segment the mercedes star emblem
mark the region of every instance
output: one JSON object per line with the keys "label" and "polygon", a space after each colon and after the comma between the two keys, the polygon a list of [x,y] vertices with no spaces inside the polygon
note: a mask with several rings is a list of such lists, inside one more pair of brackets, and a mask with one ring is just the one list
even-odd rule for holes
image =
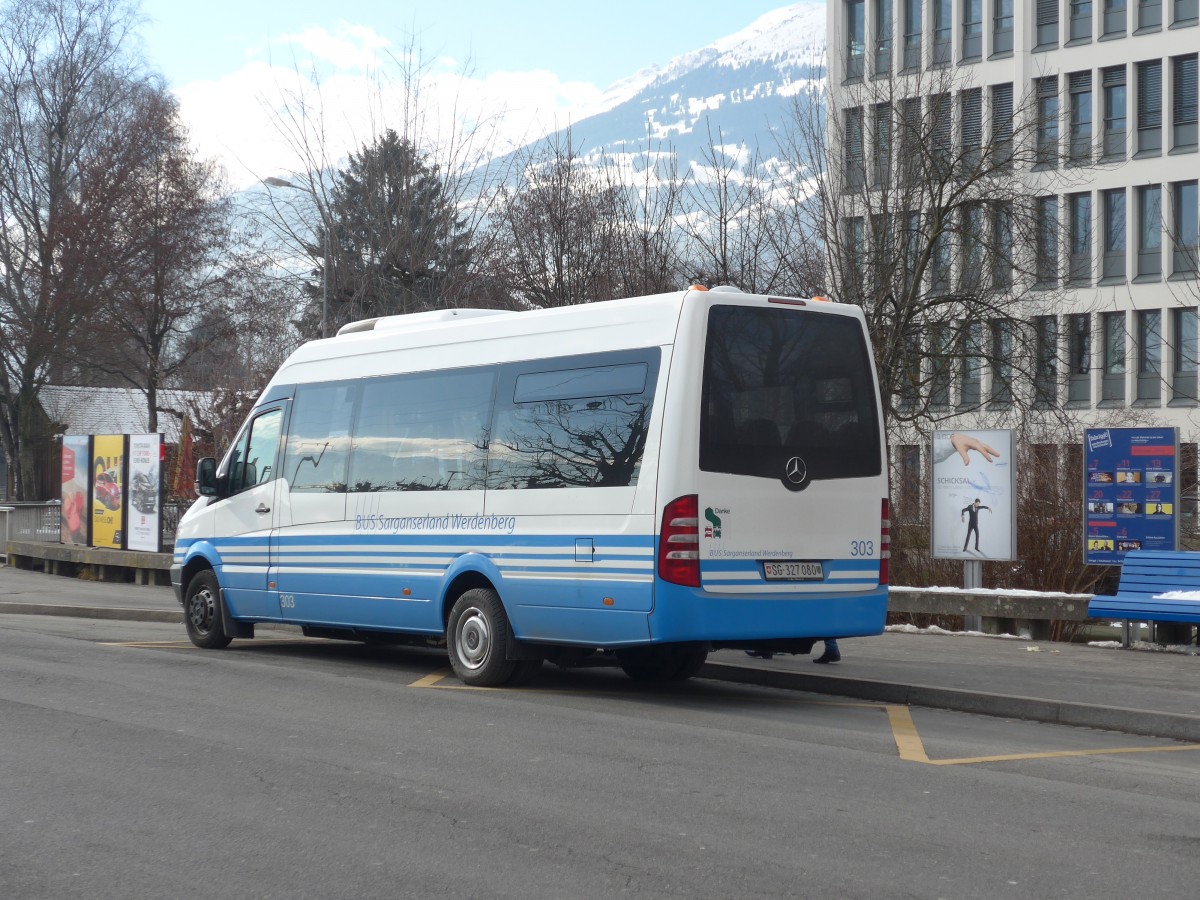
{"label": "mercedes star emblem", "polygon": [[804,461],[799,456],[794,456],[787,461],[785,469],[785,477],[789,483],[798,485],[804,481],[807,473]]}

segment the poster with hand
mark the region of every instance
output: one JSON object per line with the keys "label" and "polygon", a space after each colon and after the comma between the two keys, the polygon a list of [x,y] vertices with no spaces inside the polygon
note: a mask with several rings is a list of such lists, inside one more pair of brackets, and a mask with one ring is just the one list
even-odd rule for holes
{"label": "poster with hand", "polygon": [[1016,558],[1014,441],[1011,429],[939,431],[934,433],[932,456],[932,556],[941,559],[988,560],[1011,560]]}

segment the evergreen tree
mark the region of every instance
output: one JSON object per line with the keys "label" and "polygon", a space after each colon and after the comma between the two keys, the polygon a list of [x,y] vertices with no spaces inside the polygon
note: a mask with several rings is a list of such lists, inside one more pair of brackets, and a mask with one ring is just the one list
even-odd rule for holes
{"label": "evergreen tree", "polygon": [[[463,220],[459,217],[438,167],[408,139],[390,129],[372,143],[353,155],[337,174],[330,207],[333,241],[325,242],[329,274],[328,291],[330,334],[347,321],[422,311],[446,306],[458,280],[466,277],[471,252]],[[322,287],[320,281],[310,289],[319,305]],[[312,325],[312,311],[304,324]]]}

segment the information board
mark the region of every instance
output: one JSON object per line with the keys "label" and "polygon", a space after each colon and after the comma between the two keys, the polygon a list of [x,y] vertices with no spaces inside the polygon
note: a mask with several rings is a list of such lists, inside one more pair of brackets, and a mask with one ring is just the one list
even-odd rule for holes
{"label": "information board", "polygon": [[128,507],[126,516],[127,526],[126,549],[157,552],[161,549],[162,438],[160,434],[129,435],[129,480],[127,493]]}
{"label": "information board", "polygon": [[126,437],[122,435],[95,435],[92,441],[92,546],[124,550],[125,464]]}
{"label": "information board", "polygon": [[1178,429],[1169,427],[1159,428],[1131,428],[1089,429],[1085,430],[1084,515],[1084,559],[1088,565],[1119,565],[1128,550],[1174,550],[1178,548]]}
{"label": "information board", "polygon": [[90,448],[92,439],[86,435],[66,435],[62,440],[61,481],[61,530],[60,539],[62,543],[85,545],[89,544],[89,528],[90,522],[89,509],[91,458]]}

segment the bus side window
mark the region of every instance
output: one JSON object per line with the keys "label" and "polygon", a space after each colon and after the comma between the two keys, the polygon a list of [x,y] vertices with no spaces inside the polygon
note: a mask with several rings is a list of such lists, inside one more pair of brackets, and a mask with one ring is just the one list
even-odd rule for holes
{"label": "bus side window", "polygon": [[[266,483],[274,478],[274,468],[279,441],[283,410],[278,408],[261,414],[253,420],[244,444],[240,442],[231,459],[229,493],[234,494],[258,485]],[[244,445],[244,457],[242,451]]]}

